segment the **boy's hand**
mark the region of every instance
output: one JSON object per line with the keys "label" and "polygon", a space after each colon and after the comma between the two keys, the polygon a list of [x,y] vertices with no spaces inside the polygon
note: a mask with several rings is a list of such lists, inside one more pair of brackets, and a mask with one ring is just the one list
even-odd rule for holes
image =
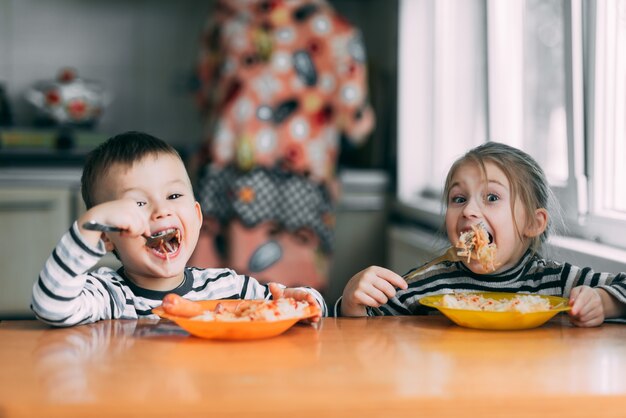
{"label": "boy's hand", "polygon": [[344,290],[341,305],[341,314],[345,316],[367,316],[366,307],[378,307],[386,303],[389,299],[394,297],[396,293],[396,288],[405,289],[409,286],[402,277],[390,270],[376,266],[371,266],[351,277]]}
{"label": "boy's hand", "polygon": [[276,300],[282,298],[292,298],[297,301],[304,301],[308,302],[312,306],[318,306],[318,315],[308,319],[304,322],[312,322],[314,323],[319,321],[322,314],[322,310],[314,296],[310,293],[302,289],[296,288],[284,288],[280,286],[276,283],[269,283],[269,288],[273,299]]}
{"label": "boy's hand", "polygon": [[98,241],[102,236],[103,232],[85,230],[82,226],[85,222],[93,221],[104,224],[119,227],[125,231],[119,233],[121,236],[134,237],[151,234],[150,229],[149,221],[145,211],[132,199],[126,198],[107,202],[94,206],[82,215],[77,221],[82,234],[92,245],[96,245]]}
{"label": "boy's hand", "polygon": [[[601,289],[597,289],[586,286],[579,286],[573,288],[570,294],[569,303],[571,309],[568,313],[573,324],[580,327],[593,327],[601,325],[604,321],[605,317],[605,311],[603,302],[603,298],[600,292],[605,292]],[[605,296],[612,298],[608,294]]]}

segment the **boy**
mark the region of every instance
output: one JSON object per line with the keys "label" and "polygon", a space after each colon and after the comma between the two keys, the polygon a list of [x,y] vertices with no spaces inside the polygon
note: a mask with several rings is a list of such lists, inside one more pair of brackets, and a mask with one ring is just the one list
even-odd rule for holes
{"label": "boy", "polygon": [[[262,285],[252,278],[239,275],[229,269],[201,269],[185,267],[198,240],[202,217],[200,205],[195,200],[191,183],[184,165],[176,150],[160,139],[141,132],[127,132],[111,138],[89,153],[82,175],[82,194],[87,210],[61,239],[46,263],[33,289],[32,309],[40,320],[56,326],[69,326],[107,319],[131,319],[153,316],[151,309],[160,305],[164,296],[171,292],[192,300],[219,299],[263,299],[271,293],[274,298],[284,296],[319,304],[323,315],[327,314],[325,302],[316,290],[305,288],[287,289],[276,284]],[[117,271],[104,267],[92,272],[88,272],[108,250],[114,252],[123,265]],[[122,232],[101,232],[87,229],[83,226],[91,222],[118,227]],[[165,240],[156,240],[156,246],[148,237],[165,234]]]}

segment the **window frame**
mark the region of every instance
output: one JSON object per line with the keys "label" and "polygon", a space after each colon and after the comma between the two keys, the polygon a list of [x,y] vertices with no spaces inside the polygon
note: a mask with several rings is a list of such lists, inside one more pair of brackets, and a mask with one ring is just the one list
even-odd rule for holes
{"label": "window frame", "polygon": [[583,19],[585,35],[585,85],[586,107],[585,112],[587,124],[585,133],[586,139],[586,163],[589,176],[588,186],[589,206],[588,210],[581,214],[579,221],[568,225],[573,235],[597,242],[617,247],[626,248],[626,215],[615,211],[605,209],[596,204],[601,187],[599,183],[603,176],[599,173],[601,169],[598,155],[605,144],[607,132],[606,120],[601,115],[605,114],[606,103],[609,99],[606,94],[606,89],[599,85],[596,75],[602,71],[606,53],[603,40],[597,30],[598,27],[606,28],[606,22],[597,23],[604,18],[608,12],[604,8],[607,0],[598,0],[594,2],[585,2]]}
{"label": "window frame", "polygon": [[580,0],[563,0],[564,19],[565,71],[565,97],[568,159],[568,178],[565,184],[552,184],[551,187],[556,196],[561,208],[563,219],[568,229],[573,225],[579,225],[582,218],[588,214],[588,179],[586,174],[585,147],[585,121],[584,56],[584,43],[582,5]]}

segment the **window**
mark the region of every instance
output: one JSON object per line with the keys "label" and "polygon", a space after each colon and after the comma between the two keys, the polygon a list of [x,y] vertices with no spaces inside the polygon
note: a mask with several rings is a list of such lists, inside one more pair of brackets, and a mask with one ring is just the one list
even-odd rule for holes
{"label": "window", "polygon": [[398,201],[415,215],[434,226],[441,225],[441,193],[445,175],[453,160],[470,148],[487,140],[504,142],[528,151],[542,166],[561,204],[568,230],[575,235],[626,247],[626,163],[626,39],[626,2],[615,0],[584,2],[580,0],[475,0],[462,2],[450,0],[401,0],[400,21]]}
{"label": "window", "polygon": [[488,4],[489,119],[491,139],[524,149],[536,158],[553,184],[565,184],[568,177],[566,108],[566,79],[564,25],[564,13],[562,0],[495,1],[491,0]]}
{"label": "window", "polygon": [[400,13],[401,30],[399,52],[400,62],[399,87],[399,135],[401,139],[398,165],[399,169],[398,183],[401,199],[408,201],[415,199],[428,200],[438,196],[448,168],[458,156],[460,150],[467,149],[479,144],[486,138],[486,69],[484,37],[485,17],[484,0],[450,0],[412,1],[401,2]]}
{"label": "window", "polygon": [[582,228],[592,239],[620,246],[626,246],[626,111],[626,2],[618,0],[599,0],[589,4],[588,14],[591,18],[589,34],[589,90],[586,94],[589,98],[589,123],[587,148],[589,152],[590,192],[590,211]]}

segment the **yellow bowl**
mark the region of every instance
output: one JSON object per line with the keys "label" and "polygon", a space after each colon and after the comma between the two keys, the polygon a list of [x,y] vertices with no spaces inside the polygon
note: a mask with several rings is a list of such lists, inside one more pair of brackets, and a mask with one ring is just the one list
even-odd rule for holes
{"label": "yellow bowl", "polygon": [[[305,314],[300,317],[296,317],[282,320],[268,321],[212,321],[192,319],[173,315],[167,313],[160,307],[152,308],[152,312],[162,318],[169,319],[191,334],[198,337],[210,339],[231,340],[248,340],[272,337],[281,334],[287,330],[300,320],[313,317],[318,314],[318,308],[310,305]],[[199,301],[204,310],[213,310],[218,303],[222,304],[227,308],[231,305],[236,305],[245,301],[242,300],[228,299],[230,300],[213,300]],[[265,303],[265,300],[245,300],[246,303],[258,304]]]}
{"label": "yellow bowl", "polygon": [[[568,299],[556,296],[536,295],[548,300],[551,306],[550,310],[525,313],[515,311],[505,312],[483,311],[459,309],[447,308],[442,306],[442,299],[444,295],[436,295],[432,296],[426,296],[419,300],[421,304],[438,309],[447,317],[458,325],[465,327],[479,329],[504,330],[515,330],[535,328],[542,325],[558,313],[564,311],[570,310],[568,303]],[[511,299],[519,294],[514,293],[494,292],[473,292],[471,293],[481,295],[486,298],[490,298],[499,300],[506,299]]]}

